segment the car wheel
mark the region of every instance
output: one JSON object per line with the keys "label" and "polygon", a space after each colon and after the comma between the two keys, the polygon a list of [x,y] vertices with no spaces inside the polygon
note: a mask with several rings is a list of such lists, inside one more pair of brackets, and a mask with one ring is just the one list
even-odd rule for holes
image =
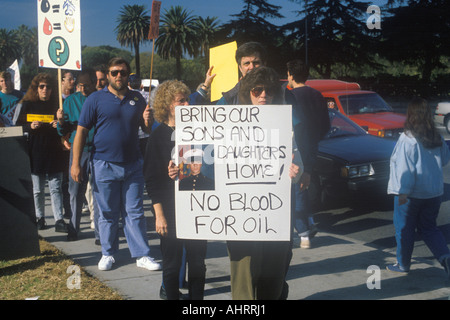
{"label": "car wheel", "polygon": [[444,125],[446,129],[447,133],[450,133],[450,115],[447,115],[444,120]]}

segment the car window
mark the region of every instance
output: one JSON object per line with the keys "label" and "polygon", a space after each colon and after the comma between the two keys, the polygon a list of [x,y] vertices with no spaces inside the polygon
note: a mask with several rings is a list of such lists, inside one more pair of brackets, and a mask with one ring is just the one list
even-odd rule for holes
{"label": "car window", "polygon": [[365,94],[361,94],[345,95],[338,97],[347,115],[352,115],[373,113],[386,112],[393,112],[392,108],[376,93],[369,93]]}
{"label": "car window", "polygon": [[330,126],[330,130],[325,138],[332,138],[344,136],[355,135],[365,135],[368,133],[361,128],[361,127],[345,116],[329,108]]}

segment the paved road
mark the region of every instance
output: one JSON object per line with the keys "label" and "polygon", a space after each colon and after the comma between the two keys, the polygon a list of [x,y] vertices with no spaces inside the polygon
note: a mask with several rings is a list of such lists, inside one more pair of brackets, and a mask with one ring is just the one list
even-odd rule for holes
{"label": "paved road", "polygon": [[[448,300],[450,296],[450,287],[443,270],[420,239],[416,242],[412,270],[408,276],[399,275],[385,270],[385,264],[395,262],[395,250],[394,229],[392,223],[392,201],[387,197],[378,198],[370,197],[358,203],[354,203],[319,212],[316,216],[320,231],[312,243],[314,248],[307,250],[298,248],[297,240],[287,278],[290,289],[289,300],[305,299],[314,300],[377,300],[381,299],[396,300]],[[131,258],[124,238],[120,237],[120,248],[113,270],[106,272],[98,271],[97,264],[101,255],[99,247],[94,244],[92,230],[90,230],[88,216],[84,215],[82,221],[82,228],[80,239],[75,242],[67,242],[64,234],[56,234],[52,228],[38,232],[42,236],[55,245],[71,257],[75,262],[109,286],[119,291],[124,298],[132,300],[159,300],[159,290],[161,283],[161,272],[150,272],[136,267],[135,261]],[[225,242],[211,241],[208,246],[205,300],[230,301],[231,297],[229,278],[229,262]],[[445,170],[446,194],[438,223],[450,244],[450,165]],[[148,220],[148,234],[153,256],[160,260],[159,240],[154,230],[154,218],[149,212],[150,203],[146,200],[145,204]],[[368,288],[369,280],[372,275],[378,279],[379,288]],[[52,227],[52,217],[50,205],[47,200],[46,212],[47,222]],[[178,309],[173,312],[181,314]]]}

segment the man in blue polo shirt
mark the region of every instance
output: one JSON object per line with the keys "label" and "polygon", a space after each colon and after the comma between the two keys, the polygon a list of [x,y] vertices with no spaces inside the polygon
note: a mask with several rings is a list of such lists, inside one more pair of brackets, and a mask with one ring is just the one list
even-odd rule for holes
{"label": "man in blue polo shirt", "polygon": [[139,147],[138,134],[139,127],[150,128],[152,123],[150,111],[140,93],[128,89],[128,79],[130,72],[130,67],[127,61],[121,58],[114,58],[109,62],[107,77],[110,84],[103,89],[92,94],[87,98],[80,115],[77,132],[74,140],[71,173],[73,180],[79,183],[83,178],[80,163],[81,156],[89,130],[95,126],[95,131],[92,152],[92,168],[94,196],[97,200],[99,211],[99,228],[102,251],[102,257],[98,265],[99,270],[110,270],[115,261],[113,256],[118,250],[118,239],[119,219],[122,215],[124,223],[124,231],[132,257],[137,259],[137,266],[152,270],[158,270],[162,267],[150,257],[150,250],[146,234],[146,223],[143,206],[144,183],[143,170],[143,158]]}

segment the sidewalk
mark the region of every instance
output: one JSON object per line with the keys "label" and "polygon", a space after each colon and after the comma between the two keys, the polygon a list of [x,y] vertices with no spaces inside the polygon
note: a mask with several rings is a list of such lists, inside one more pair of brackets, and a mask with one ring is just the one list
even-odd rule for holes
{"label": "sidewalk", "polygon": [[[297,238],[294,242],[293,257],[287,279],[290,289],[288,300],[308,299],[316,300],[450,300],[450,287],[442,267],[433,259],[414,259],[411,272],[407,275],[398,275],[385,270],[386,264],[395,262],[395,249],[384,250],[337,235],[319,232],[312,242],[313,249],[299,249]],[[90,228],[89,214],[83,214],[79,240],[74,242],[66,242],[66,234],[54,232],[54,219],[47,198],[46,217],[48,228],[38,232],[41,236],[73,259],[75,263],[83,267],[86,271],[117,291],[127,300],[160,300],[159,293],[162,276],[162,271],[151,272],[136,266],[136,262],[131,258],[123,233],[120,239],[120,251],[115,257],[116,262],[111,271],[98,271],[97,264],[101,257],[101,247],[94,244],[94,232]],[[206,264],[207,268],[205,295],[205,300],[231,300],[229,276],[229,262],[225,242],[211,241],[208,245]],[[152,257],[161,263],[161,255],[158,236],[154,230],[154,220],[149,210],[149,203],[145,202],[149,230],[148,234]],[[367,282],[374,289],[369,289]],[[425,245],[418,242],[416,246]],[[371,281],[379,278],[379,282]],[[380,285],[378,290],[376,284]]]}

